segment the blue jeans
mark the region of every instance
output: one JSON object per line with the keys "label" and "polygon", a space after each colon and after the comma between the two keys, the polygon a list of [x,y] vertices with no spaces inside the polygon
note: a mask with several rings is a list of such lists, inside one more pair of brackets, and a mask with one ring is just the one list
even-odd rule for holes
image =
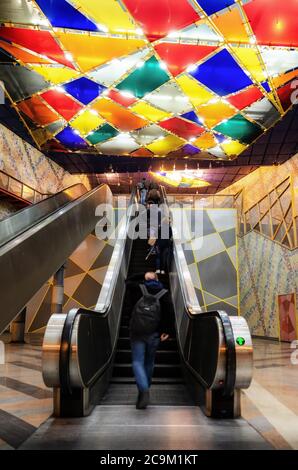
{"label": "blue jeans", "polygon": [[145,205],[146,203],[147,190],[145,189],[144,189],[140,191],[140,204]]}
{"label": "blue jeans", "polygon": [[154,367],[156,351],[160,343],[160,337],[159,333],[155,333],[144,340],[132,339],[131,343],[132,357],[132,365],[135,378],[139,391],[142,392],[149,389],[151,383]]}

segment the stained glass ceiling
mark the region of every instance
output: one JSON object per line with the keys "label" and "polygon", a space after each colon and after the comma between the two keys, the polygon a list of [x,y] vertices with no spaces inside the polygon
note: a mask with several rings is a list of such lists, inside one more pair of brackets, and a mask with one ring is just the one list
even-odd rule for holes
{"label": "stained glass ceiling", "polygon": [[64,152],[117,156],[186,158],[220,160],[234,159],[284,116],[292,106],[291,98],[298,75],[298,34],[296,22],[298,7],[298,0],[34,0],[2,0],[0,4],[0,78],[3,82],[12,106],[24,121],[37,145],[43,150],[59,149]]}

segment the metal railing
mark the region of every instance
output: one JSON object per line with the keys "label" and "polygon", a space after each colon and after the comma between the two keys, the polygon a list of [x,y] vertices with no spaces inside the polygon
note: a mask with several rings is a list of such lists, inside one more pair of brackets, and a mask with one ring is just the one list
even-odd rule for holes
{"label": "metal railing", "polygon": [[12,176],[1,170],[0,171],[0,190],[12,195],[31,204],[34,204],[50,196],[51,194],[42,193]]}
{"label": "metal railing", "polygon": [[189,204],[198,208],[232,208],[236,207],[236,201],[239,194],[233,195],[219,195],[221,194],[204,195],[200,194],[196,195],[182,195],[168,194],[167,192],[167,200],[169,204],[177,203],[178,204]]}

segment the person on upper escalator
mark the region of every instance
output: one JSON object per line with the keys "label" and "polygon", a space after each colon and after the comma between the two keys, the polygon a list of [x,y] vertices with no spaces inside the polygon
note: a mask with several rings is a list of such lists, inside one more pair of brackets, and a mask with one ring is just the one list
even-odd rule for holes
{"label": "person on upper escalator", "polygon": [[159,280],[157,275],[153,272],[135,274],[129,277],[126,282],[126,286],[129,291],[132,310],[130,322],[130,331],[132,358],[132,365],[135,378],[139,393],[136,405],[136,409],[145,409],[149,402],[149,391],[151,384],[154,369],[156,352],[160,343],[166,341],[174,332],[174,312],[169,292]]}

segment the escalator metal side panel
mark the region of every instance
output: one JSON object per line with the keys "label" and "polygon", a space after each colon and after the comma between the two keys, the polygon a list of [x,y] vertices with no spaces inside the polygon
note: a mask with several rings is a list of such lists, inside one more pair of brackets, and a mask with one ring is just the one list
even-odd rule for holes
{"label": "escalator metal side panel", "polygon": [[219,388],[223,386],[226,368],[226,359],[225,355],[226,351],[224,334],[221,322],[215,315],[199,314],[191,316],[186,309],[182,292],[182,287],[178,276],[176,262],[174,258],[172,264],[170,278],[176,321],[177,338],[182,362],[189,370],[197,381],[205,388]]}
{"label": "escalator metal side panel", "polygon": [[30,229],[0,249],[0,279],[1,299],[0,332],[4,330],[25,306],[32,297],[42,286],[61,266],[79,245],[94,229],[98,219],[94,213],[99,204],[108,203],[113,199],[109,186],[103,185],[64,207]]}
{"label": "escalator metal side panel", "polygon": [[[56,335],[59,344],[55,345],[55,350],[60,351],[55,356],[55,363],[54,368],[51,359],[53,346],[51,341],[52,331],[55,330],[55,324],[59,321],[56,314],[52,316],[49,322],[45,333],[43,347],[43,377],[47,386],[60,388],[64,397],[70,396],[75,389],[92,388],[94,383],[100,379],[112,365],[113,357],[119,331],[122,306],[125,290],[125,281],[129,265],[132,245],[133,240],[128,236],[128,227],[132,216],[129,209],[126,217],[121,221],[111,260],[99,296],[95,310],[81,309],[73,309],[67,314],[64,322],[56,326],[60,329],[60,333]],[[134,195],[132,195],[130,206],[134,204]]]}
{"label": "escalator metal side panel", "polygon": [[[129,265],[133,240],[127,235],[124,244],[124,249],[119,251],[117,244],[121,244],[122,240],[117,240],[108,270],[105,281],[113,282],[113,277],[110,273],[115,272],[113,293],[109,307],[105,312],[88,312],[79,314],[75,322],[71,340],[71,349],[69,365],[69,376],[71,388],[80,387],[90,387],[106,370],[112,366],[120,325],[122,307],[125,293],[125,281]],[[101,294],[97,303],[101,306]],[[105,295],[103,284],[102,293]],[[87,343],[86,338],[91,340]]]}
{"label": "escalator metal side panel", "polygon": [[76,184],[50,197],[35,204],[25,208],[8,217],[7,217],[0,221],[0,247],[4,245],[31,227],[35,224],[55,211],[61,208],[66,204],[75,200],[84,195],[87,191],[83,184]]}

